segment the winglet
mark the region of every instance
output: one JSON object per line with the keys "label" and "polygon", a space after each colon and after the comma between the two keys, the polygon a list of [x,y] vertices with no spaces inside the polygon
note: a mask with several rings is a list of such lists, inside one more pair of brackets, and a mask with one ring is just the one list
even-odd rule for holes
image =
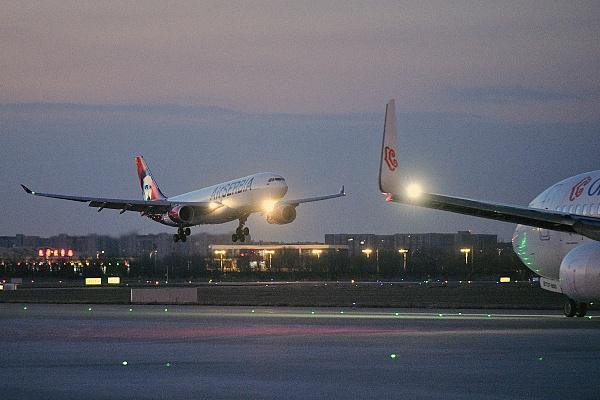
{"label": "winglet", "polygon": [[344,197],[346,193],[345,192],[345,187],[346,186],[342,185],[339,193],[340,195],[344,195]]}
{"label": "winglet", "polygon": [[21,186],[24,190],[26,193],[31,194],[35,194],[34,192],[24,185],[22,183]]}

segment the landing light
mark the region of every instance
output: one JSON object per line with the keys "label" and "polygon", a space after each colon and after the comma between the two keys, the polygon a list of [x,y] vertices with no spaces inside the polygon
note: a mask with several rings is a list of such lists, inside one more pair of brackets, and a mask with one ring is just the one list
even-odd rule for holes
{"label": "landing light", "polygon": [[406,188],[406,192],[407,196],[411,199],[416,199],[420,197],[423,191],[421,186],[419,184],[415,183],[410,183]]}
{"label": "landing light", "polygon": [[271,213],[273,210],[277,202],[276,200],[268,199],[263,202],[263,210],[267,213]]}

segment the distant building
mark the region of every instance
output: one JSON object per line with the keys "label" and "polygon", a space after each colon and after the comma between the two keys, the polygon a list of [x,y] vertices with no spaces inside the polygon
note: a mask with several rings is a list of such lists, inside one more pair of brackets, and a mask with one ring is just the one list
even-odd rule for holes
{"label": "distant building", "polygon": [[0,254],[6,257],[10,255],[20,256],[24,255],[37,256],[40,250],[55,249],[72,249],[78,257],[85,258],[126,257],[133,258],[147,256],[152,252],[160,259],[172,255],[195,256],[206,256],[208,252],[208,245],[215,243],[231,243],[231,234],[220,234],[216,235],[204,233],[200,233],[190,236],[186,243],[174,243],[171,234],[162,233],[145,235],[133,234],[124,235],[118,238],[102,235],[93,234],[84,236],[73,236],[61,234],[47,238],[18,234],[14,236],[0,236]]}
{"label": "distant building", "polygon": [[210,252],[213,258],[212,269],[218,269],[222,272],[275,272],[287,272],[311,265],[322,257],[330,254],[341,253],[345,258],[348,250],[348,245],[331,245],[319,243],[313,243],[289,244],[285,243],[269,244],[214,244],[209,246]]}
{"label": "distant building", "polygon": [[497,235],[487,234],[473,234],[468,231],[460,231],[456,233],[422,233],[416,234],[406,233],[402,234],[400,233],[388,235],[366,234],[350,234],[346,233],[325,235],[325,243],[331,245],[348,245],[348,256],[359,255],[364,249],[397,251],[401,249],[406,249],[412,252],[419,251],[430,251],[434,250],[443,252],[448,254],[459,252],[461,248],[469,248],[475,251],[484,251],[496,249],[498,244]]}

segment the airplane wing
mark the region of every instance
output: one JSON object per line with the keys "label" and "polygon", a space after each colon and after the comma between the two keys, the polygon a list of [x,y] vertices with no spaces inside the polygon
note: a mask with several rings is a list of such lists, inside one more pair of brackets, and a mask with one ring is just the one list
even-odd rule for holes
{"label": "airplane wing", "polygon": [[406,184],[401,178],[399,165],[396,156],[396,123],[394,99],[386,104],[386,115],[380,164],[379,181],[380,190],[386,195],[386,201],[413,205],[501,221],[510,222],[552,230],[577,233],[595,240],[600,240],[600,218],[534,208],[510,205],[423,192],[416,186]]}
{"label": "airplane wing", "polygon": [[430,193],[421,193],[417,196],[413,197],[401,194],[388,194],[386,201],[413,205],[457,213],[501,221],[509,222],[552,230],[576,233],[589,237],[595,240],[600,240],[600,218],[546,210],[475,200]]}
{"label": "airplane wing", "polygon": [[180,205],[186,205],[195,207],[202,214],[207,214],[223,206],[221,202],[171,202],[167,200],[156,200],[148,201],[142,200],[120,199],[103,198],[82,196],[76,196],[57,194],[42,193],[33,191],[24,185],[21,185],[26,193],[38,196],[81,202],[87,202],[90,207],[98,207],[98,212],[105,208],[112,209],[120,209],[122,214],[127,211],[141,212],[145,214],[160,214],[168,212],[173,206]]}
{"label": "airplane wing", "polygon": [[335,198],[342,197],[346,195],[344,186],[342,186],[339,192],[335,194],[314,197],[308,198],[288,200],[281,200],[275,204],[285,204],[294,206],[298,206],[300,204],[305,203],[325,200]]}

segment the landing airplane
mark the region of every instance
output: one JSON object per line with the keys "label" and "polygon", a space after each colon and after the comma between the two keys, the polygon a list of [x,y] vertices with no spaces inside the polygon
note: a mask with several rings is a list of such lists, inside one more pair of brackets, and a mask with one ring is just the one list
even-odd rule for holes
{"label": "landing airplane", "polygon": [[526,266],[540,276],[540,286],[544,289],[565,294],[568,298],[564,305],[564,314],[569,317],[586,315],[588,302],[600,301],[600,169],[567,178],[553,185],[534,198],[527,207],[517,206],[424,192],[418,184],[407,182],[402,178],[397,158],[395,105],[393,99],[386,104],[386,112],[379,175],[379,186],[387,201],[441,210],[518,224],[512,239],[513,249]]}
{"label": "landing airplane", "polygon": [[239,220],[239,224],[232,238],[232,242],[243,242],[250,233],[245,224],[249,216],[254,213],[263,213],[268,223],[281,225],[293,222],[296,218],[296,207],[301,204],[345,196],[344,185],[337,194],[291,200],[282,200],[288,189],[285,179],[282,176],[268,172],[258,173],[172,197],[166,197],[158,186],[142,156],[136,156],[135,160],[140,184],[144,200],[115,199],[42,193],[33,191],[24,185],[20,185],[26,192],[33,195],[87,203],[91,207],[97,207],[99,212],[105,209],[119,209],[121,214],[128,211],[138,212],[142,215],[162,224],[179,228],[173,238],[175,242],[185,242],[191,233],[191,226],[207,224],[218,224]]}

